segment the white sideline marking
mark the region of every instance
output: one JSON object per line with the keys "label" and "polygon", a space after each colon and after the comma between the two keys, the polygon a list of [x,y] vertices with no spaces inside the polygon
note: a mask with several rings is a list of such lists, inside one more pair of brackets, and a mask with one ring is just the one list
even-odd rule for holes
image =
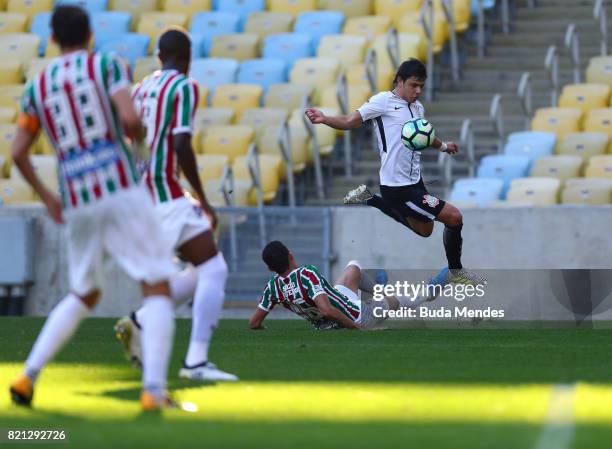
{"label": "white sideline marking", "polygon": [[536,449],[569,449],[572,445],[575,430],[574,411],[575,384],[558,384],[554,386],[550,399],[548,411],[546,418],[544,427],[535,446]]}

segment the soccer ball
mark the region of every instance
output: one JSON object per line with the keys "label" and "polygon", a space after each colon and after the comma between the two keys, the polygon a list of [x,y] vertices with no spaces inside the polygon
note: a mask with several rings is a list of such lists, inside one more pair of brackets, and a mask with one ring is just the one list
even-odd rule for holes
{"label": "soccer ball", "polygon": [[430,147],[435,139],[435,130],[430,122],[422,118],[418,118],[407,122],[403,125],[401,137],[403,144],[409,149],[415,151],[420,151]]}

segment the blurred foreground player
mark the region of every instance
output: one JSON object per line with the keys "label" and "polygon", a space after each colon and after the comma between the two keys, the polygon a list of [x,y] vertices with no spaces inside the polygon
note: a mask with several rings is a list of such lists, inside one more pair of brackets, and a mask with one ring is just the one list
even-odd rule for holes
{"label": "blurred foreground player", "polygon": [[[12,401],[19,405],[30,405],[33,397],[34,385],[41,370],[67,342],[98,301],[103,280],[104,259],[108,255],[134,279],[141,282],[144,303],[141,321],[143,328],[143,387],[141,403],[144,410],[155,410],[175,405],[166,393],[166,379],[174,332],[174,310],[167,280],[176,272],[172,259],[172,251],[164,236],[149,193],[139,185],[132,158],[123,138],[123,129],[133,137],[142,132],[140,120],[132,105],[130,94],[130,81],[126,67],[115,55],[96,53],[90,54],[87,50],[91,36],[88,16],[80,7],[60,6],[54,12],[52,18],[53,39],[61,48],[61,55],[26,86],[17,134],[11,150],[16,166],[44,203],[51,218],[58,224],[64,224],[67,235],[70,292],[51,312],[26,361],[24,372],[10,386]],[[28,153],[42,127],[47,133],[59,160],[59,178],[61,198],[44,186],[31,165]]]}

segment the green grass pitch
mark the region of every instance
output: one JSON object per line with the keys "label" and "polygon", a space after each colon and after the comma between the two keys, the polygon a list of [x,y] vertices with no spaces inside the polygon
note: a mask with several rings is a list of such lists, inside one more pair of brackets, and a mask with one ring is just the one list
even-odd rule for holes
{"label": "green grass pitch", "polygon": [[10,405],[7,386],[18,373],[43,321],[36,318],[1,318],[0,329],[0,429],[66,429],[70,439],[65,447],[110,448],[187,448],[191,447],[234,448],[426,448],[486,448],[507,449],[536,447],[547,416],[552,389],[555,384],[576,384],[573,408],[574,437],[571,448],[608,448],[612,439],[612,332],[608,330],[393,330],[373,332],[316,332],[302,321],[269,321],[267,331],[248,331],[245,321],[223,320],[214,340],[211,357],[219,366],[242,377],[238,384],[199,385],[177,379],[177,372],[188,342],[190,321],[179,321],[169,383],[177,398],[197,403],[199,412],[166,411],[163,415],[143,416],[139,408],[139,373],[126,364],[112,334],[113,319],[91,319],[85,322],[71,343],[41,375],[34,399],[34,410],[20,409]]}

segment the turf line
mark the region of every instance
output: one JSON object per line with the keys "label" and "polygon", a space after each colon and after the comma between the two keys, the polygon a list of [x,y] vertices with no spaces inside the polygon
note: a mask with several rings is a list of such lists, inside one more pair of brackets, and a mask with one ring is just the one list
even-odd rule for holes
{"label": "turf line", "polygon": [[569,449],[572,445],[575,430],[574,413],[575,384],[555,384],[550,398],[548,411],[543,430],[540,434],[535,449]]}

